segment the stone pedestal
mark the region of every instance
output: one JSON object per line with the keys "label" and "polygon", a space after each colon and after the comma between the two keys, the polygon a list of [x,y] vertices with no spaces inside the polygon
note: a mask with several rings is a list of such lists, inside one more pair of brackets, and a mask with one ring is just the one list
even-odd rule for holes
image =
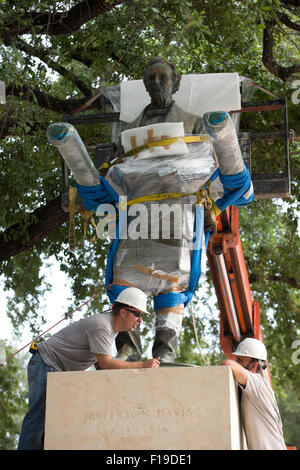
{"label": "stone pedestal", "polygon": [[230,368],[223,366],[211,367],[169,367],[154,369],[143,369],[73,372],[54,372],[48,374],[45,439],[45,449],[74,450],[84,449],[95,450],[222,450],[243,448],[243,440],[240,423],[237,390]]}

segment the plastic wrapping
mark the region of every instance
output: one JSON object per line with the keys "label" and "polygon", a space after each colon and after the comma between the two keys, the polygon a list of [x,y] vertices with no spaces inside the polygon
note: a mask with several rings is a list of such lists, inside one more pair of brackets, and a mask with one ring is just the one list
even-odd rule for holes
{"label": "plastic wrapping", "polygon": [[77,131],[73,125],[66,123],[52,123],[47,130],[47,137],[50,143],[57,147],[62,156],[63,157],[78,183],[85,186],[95,186],[99,184],[99,173],[92,161]]}
{"label": "plastic wrapping", "polygon": [[111,104],[115,112],[120,112],[120,84],[117,84],[119,85],[109,87],[105,87],[101,89],[102,93]]}
{"label": "plastic wrapping", "polygon": [[207,132],[210,135],[212,142],[218,161],[221,173],[224,175],[234,175],[240,173],[244,170],[244,163],[239,144],[235,127],[228,113],[220,111],[218,112],[205,113],[203,117],[204,125]]}
{"label": "plastic wrapping", "polygon": [[157,330],[161,330],[170,329],[175,331],[177,338],[179,335],[183,319],[183,315],[171,311],[171,312],[156,315],[155,329]]}
{"label": "plastic wrapping", "polygon": [[[145,195],[161,193],[175,193],[194,192],[204,185],[216,168],[216,163],[214,157],[213,148],[210,142],[187,143],[188,153],[183,155],[158,156],[142,159],[131,157],[124,158],[123,162],[117,165],[111,167],[106,176],[108,182],[119,195],[127,196],[128,201],[137,197]],[[195,202],[195,197],[191,201]]]}
{"label": "plastic wrapping", "polygon": [[[190,195],[183,197],[142,202],[129,207],[127,221],[127,238],[120,239],[114,262],[114,282],[119,282],[123,280],[140,288],[148,295],[155,295],[169,290],[184,291],[189,285],[193,244],[195,208],[196,196]],[[210,142],[187,143],[188,153],[183,155],[159,156],[144,158],[127,157],[119,164],[111,167],[105,178],[119,195],[127,196],[127,200],[130,201],[141,196],[166,193],[178,193],[195,192],[206,183],[216,167],[212,146]],[[140,238],[135,237],[138,230]]]}
{"label": "plastic wrapping", "polygon": [[[181,226],[182,234],[180,239],[171,236],[165,239],[160,232],[160,238],[156,239],[145,239],[141,238],[135,239],[129,237],[125,239],[120,239],[114,260],[113,269],[114,277],[113,282],[121,284],[125,281],[141,289],[148,295],[157,295],[168,291],[181,292],[188,290],[190,282],[190,277],[192,264],[193,244],[187,233],[192,233],[192,228],[194,220],[194,211],[191,209],[180,219],[177,214],[177,223]],[[200,264],[203,277],[206,269],[205,248],[205,240],[202,233],[200,233],[202,252],[202,256]],[[150,205],[148,207],[150,213]]]}
{"label": "plastic wrapping", "polygon": [[[120,112],[121,88],[120,84],[110,87],[106,87],[101,90],[103,94],[110,103],[114,112]],[[121,121],[109,123],[110,132],[111,140],[114,144],[118,145],[119,140],[121,132],[127,124]]]}

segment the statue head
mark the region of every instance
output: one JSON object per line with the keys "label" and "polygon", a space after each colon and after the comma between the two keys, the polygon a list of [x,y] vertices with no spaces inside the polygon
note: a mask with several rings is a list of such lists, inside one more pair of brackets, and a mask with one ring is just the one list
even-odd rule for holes
{"label": "statue head", "polygon": [[160,57],[156,57],[149,60],[143,79],[145,87],[151,98],[151,104],[159,108],[163,108],[169,105],[172,101],[172,95],[178,91],[180,84],[181,76],[174,65],[168,62],[164,59]]}

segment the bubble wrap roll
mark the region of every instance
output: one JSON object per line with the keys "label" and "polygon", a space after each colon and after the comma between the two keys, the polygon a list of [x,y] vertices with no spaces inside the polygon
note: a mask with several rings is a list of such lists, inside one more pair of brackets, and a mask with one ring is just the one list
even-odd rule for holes
{"label": "bubble wrap roll", "polygon": [[205,129],[210,136],[217,158],[219,164],[220,170],[223,175],[233,175],[241,173],[244,169],[244,163],[239,145],[238,139],[234,125],[228,113],[224,112],[208,112],[210,113],[205,113],[203,117]]}
{"label": "bubble wrap roll", "polygon": [[66,123],[52,123],[47,130],[47,137],[50,143],[57,147],[61,155],[67,164],[74,176],[78,184],[86,186],[95,186],[100,183],[98,171],[94,165],[86,149],[86,148],[77,131],[73,125]]}

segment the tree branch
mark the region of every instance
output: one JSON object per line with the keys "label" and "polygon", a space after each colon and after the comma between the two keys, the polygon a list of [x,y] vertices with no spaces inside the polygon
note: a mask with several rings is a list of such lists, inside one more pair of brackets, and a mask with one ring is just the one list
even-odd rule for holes
{"label": "tree branch", "polygon": [[[6,90],[6,96],[13,96],[24,99],[30,102],[33,102],[33,96],[35,96],[36,101],[38,105],[48,110],[64,114],[71,114],[73,110],[80,106],[86,102],[86,97],[82,98],[71,98],[66,100],[57,98],[51,95],[46,94],[42,92],[37,88],[34,88],[28,84],[25,83],[21,86],[17,86],[13,84],[8,84]],[[100,109],[99,103],[93,103],[92,107]],[[94,92],[93,90],[91,94]]]}
{"label": "tree branch", "polygon": [[[83,56],[85,55],[83,54],[85,50],[84,48],[78,48],[74,51],[70,53],[70,55],[73,59],[78,61],[89,67],[93,64],[93,59],[92,55],[95,53],[98,54],[99,52],[99,47],[94,47],[96,48],[89,48],[90,57]],[[114,60],[115,64],[119,67],[122,66],[126,68],[128,70],[130,70],[130,66],[124,62],[124,60],[119,57],[116,52],[112,51],[110,54],[111,59]]]}
{"label": "tree branch", "polygon": [[[81,26],[100,15],[109,11],[115,6],[125,2],[122,0],[85,0],[73,6],[69,11],[57,13],[48,12],[42,13],[35,11],[27,11],[21,16],[12,15],[12,19],[4,24],[0,30],[0,37],[5,41],[10,40],[15,37],[27,33],[35,27],[39,28],[36,32],[39,34],[43,34],[55,36],[60,35],[70,34],[79,30]],[[20,24],[24,24],[22,27]]]}
{"label": "tree branch", "polygon": [[[0,140],[3,139],[12,134],[9,130],[14,127],[18,122],[19,116],[20,118],[20,114],[19,112],[15,112],[12,110],[8,108],[5,113],[4,118],[2,123],[0,123]],[[35,124],[27,124],[27,127],[30,128],[30,132],[28,128],[28,130],[27,134],[33,134],[38,130],[41,128],[37,123]]]}
{"label": "tree branch", "polygon": [[276,63],[273,52],[274,44],[274,39],[273,34],[276,23],[274,21],[266,22],[264,31],[263,36],[263,48],[262,61],[265,66],[271,73],[279,78],[283,81],[287,81],[291,76],[300,71],[300,65],[296,64],[288,67],[284,67]]}
{"label": "tree branch", "polygon": [[[45,49],[40,46],[39,48],[34,47],[28,44],[20,38],[17,38],[14,43],[19,50],[21,50],[30,56],[37,57],[47,65],[51,69],[56,71],[65,78],[75,84],[85,97],[91,97],[91,91],[82,80],[77,77],[74,72],[70,71],[49,57],[49,52]],[[8,45],[10,44],[7,40],[6,43]]]}
{"label": "tree branch", "polygon": [[[56,231],[58,227],[62,225],[69,217],[67,213],[62,210],[61,203],[61,196],[57,197],[24,218],[24,220],[13,225],[3,232],[0,236],[0,263],[22,252],[31,248],[36,244]],[[28,228],[24,234],[24,225]]]}
{"label": "tree branch", "polygon": [[280,2],[284,4],[286,8],[287,7],[291,6],[295,7],[299,7],[300,6],[299,4],[299,0],[280,0]]}
{"label": "tree branch", "polygon": [[296,31],[300,31],[300,24],[295,23],[291,21],[289,17],[285,13],[281,12],[277,12],[277,16],[281,22],[291,29],[292,29]]}
{"label": "tree branch", "polygon": [[[296,279],[292,277],[288,277],[277,275],[270,275],[266,277],[263,278],[269,281],[271,281],[280,282],[288,285],[293,288],[299,289],[300,286]],[[254,273],[250,274],[249,275],[249,280],[250,284],[259,281],[261,277],[258,275]]]}
{"label": "tree branch", "polygon": [[[67,100],[59,99],[53,96],[42,93],[38,88],[32,88],[28,83],[18,87],[13,84],[6,87],[6,96],[14,96],[25,100],[32,103],[36,101],[39,106],[47,110],[50,110],[58,113],[62,115],[67,114],[71,114],[76,110],[78,110],[85,106],[87,102],[87,98],[72,98]],[[15,126],[19,118],[19,114],[18,110],[12,110],[7,107],[4,116],[0,125],[0,140],[10,135],[9,129]],[[101,104],[99,99],[96,99],[89,104],[89,109],[96,109],[100,111],[102,109]],[[40,127],[28,125],[31,129],[30,134]]]}

